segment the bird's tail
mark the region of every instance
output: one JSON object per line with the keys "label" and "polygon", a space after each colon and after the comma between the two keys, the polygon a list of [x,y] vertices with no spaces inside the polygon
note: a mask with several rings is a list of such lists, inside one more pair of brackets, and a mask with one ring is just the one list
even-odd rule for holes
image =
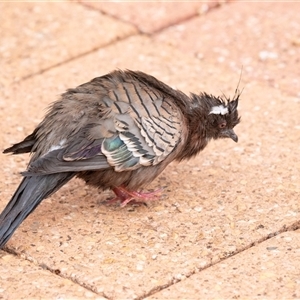
{"label": "bird's tail", "polygon": [[30,176],[24,177],[18,188],[12,198],[3,211],[0,216],[0,250],[5,245],[17,228],[22,222],[39,204],[43,200],[56,191],[73,177],[75,176],[75,173],[60,173],[41,176]]}

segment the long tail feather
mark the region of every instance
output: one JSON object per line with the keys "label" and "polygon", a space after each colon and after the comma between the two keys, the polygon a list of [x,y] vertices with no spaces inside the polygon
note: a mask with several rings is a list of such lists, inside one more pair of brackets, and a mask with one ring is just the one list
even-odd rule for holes
{"label": "long tail feather", "polygon": [[46,198],[56,191],[66,183],[73,177],[75,176],[75,173],[60,173],[41,176],[32,176],[24,177],[18,188],[12,198],[3,211],[0,216],[0,249],[4,246],[18,227],[29,214],[32,213],[42,200]]}

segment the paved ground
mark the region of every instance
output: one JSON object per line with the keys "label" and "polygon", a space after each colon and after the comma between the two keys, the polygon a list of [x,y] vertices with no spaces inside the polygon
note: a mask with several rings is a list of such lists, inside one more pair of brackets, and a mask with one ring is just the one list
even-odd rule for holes
{"label": "paved ground", "polygon": [[[26,3],[1,3],[0,50],[1,71],[0,82],[0,148],[3,149],[27,135],[42,118],[48,105],[67,88],[76,86],[116,68],[142,70],[185,92],[205,91],[209,93],[233,96],[243,66],[243,73],[240,86],[244,88],[240,104],[242,123],[235,129],[240,138],[238,145],[228,140],[212,142],[202,154],[187,163],[173,164],[148,188],[165,187],[162,199],[148,207],[107,207],[100,203],[111,196],[110,192],[99,193],[75,179],[44,202],[20,227],[0,255],[0,299],[7,299],[242,299],[300,299],[300,183],[299,147],[300,141],[300,3],[245,3],[232,1],[221,5],[212,2],[170,3],[102,3],[98,2]],[[4,207],[20,181],[19,172],[25,169],[28,156],[16,157],[1,155],[2,177],[0,185],[0,210]]]}

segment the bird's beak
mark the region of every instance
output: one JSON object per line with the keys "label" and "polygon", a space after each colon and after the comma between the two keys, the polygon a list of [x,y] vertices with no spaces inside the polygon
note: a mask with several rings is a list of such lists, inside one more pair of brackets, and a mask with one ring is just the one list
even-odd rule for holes
{"label": "bird's beak", "polygon": [[229,129],[228,131],[228,135],[233,141],[238,142],[238,137],[235,133],[233,129]]}
{"label": "bird's beak", "polygon": [[233,129],[226,129],[228,130],[224,130],[222,133],[223,136],[226,137],[231,138],[233,141],[238,142],[238,137],[235,133]]}

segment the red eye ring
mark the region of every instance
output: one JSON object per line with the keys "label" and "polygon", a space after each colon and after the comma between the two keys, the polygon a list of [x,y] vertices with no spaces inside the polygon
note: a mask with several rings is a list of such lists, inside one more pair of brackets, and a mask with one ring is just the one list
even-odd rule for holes
{"label": "red eye ring", "polygon": [[227,122],[223,122],[219,124],[219,128],[223,129],[224,128],[225,128],[227,124],[225,123]]}

